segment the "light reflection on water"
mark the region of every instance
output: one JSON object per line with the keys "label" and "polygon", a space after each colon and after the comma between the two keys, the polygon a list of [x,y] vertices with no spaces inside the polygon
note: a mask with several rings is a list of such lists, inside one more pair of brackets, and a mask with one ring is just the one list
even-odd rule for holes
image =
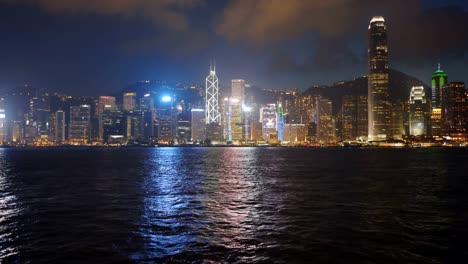
{"label": "light reflection on water", "polygon": [[5,244],[14,240],[13,232],[12,231],[16,229],[15,224],[13,219],[21,213],[21,208],[18,203],[16,196],[8,191],[9,183],[7,178],[10,173],[9,164],[7,164],[5,157],[5,150],[0,148],[0,263],[3,257],[12,257],[18,253],[16,247]]}
{"label": "light reflection on water", "polygon": [[[264,192],[278,181],[274,180],[276,164],[268,167],[259,167],[256,149],[224,148],[214,149],[209,152],[199,149],[193,149],[191,153],[178,148],[164,148],[153,152],[145,165],[148,171],[144,182],[145,204],[139,234],[146,240],[145,252],[134,255],[132,259],[141,260],[157,258],[170,259],[181,255],[186,259],[216,247],[219,253],[208,254],[205,260],[217,260],[222,254],[226,260],[231,257],[243,261],[255,260],[254,254],[261,243],[254,235],[262,231],[270,235],[275,233],[275,226],[285,219],[273,221],[270,210],[277,204],[281,202],[282,196],[269,197]],[[237,258],[238,252],[244,252],[245,256]],[[263,241],[266,247],[269,241]]]}
{"label": "light reflection on water", "polygon": [[375,262],[379,263],[416,262],[446,263],[458,257],[466,257],[468,251],[460,239],[468,234],[466,223],[468,208],[468,180],[464,175],[468,153],[458,150],[376,150],[253,148],[150,148],[144,149],[0,150],[0,262],[64,263],[71,259],[78,263],[124,263],[131,261],[140,263],[188,262],[283,262]]}
{"label": "light reflection on water", "polygon": [[189,204],[193,199],[192,195],[185,185],[186,172],[183,168],[183,164],[179,164],[181,159],[180,154],[177,148],[163,148],[151,153],[151,156],[145,165],[148,169],[148,175],[146,175],[144,182],[144,190],[145,194],[144,203],[144,209],[141,226],[139,234],[144,237],[147,249],[145,254],[141,254],[135,258],[149,259],[175,255],[181,253],[187,245],[195,241],[196,237],[187,222],[191,209]]}

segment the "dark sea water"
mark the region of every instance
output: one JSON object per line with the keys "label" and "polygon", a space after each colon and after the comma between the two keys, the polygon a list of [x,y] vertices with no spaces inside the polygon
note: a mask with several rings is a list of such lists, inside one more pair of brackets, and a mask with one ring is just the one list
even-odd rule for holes
{"label": "dark sea water", "polygon": [[312,149],[290,148],[164,148],[90,149],[0,149],[0,263],[289,263],[468,263],[468,149]]}

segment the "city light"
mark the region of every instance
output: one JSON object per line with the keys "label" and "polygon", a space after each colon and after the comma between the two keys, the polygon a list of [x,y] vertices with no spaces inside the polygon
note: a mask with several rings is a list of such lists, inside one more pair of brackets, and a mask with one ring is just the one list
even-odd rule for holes
{"label": "city light", "polygon": [[467,232],[468,160],[468,0],[363,1],[359,0],[326,1],[302,0],[291,1],[75,0],[0,0],[3,23],[0,76],[0,263],[162,263],[197,262],[334,263],[450,263],[468,256],[468,247],[461,242]]}
{"label": "city light", "polygon": [[[342,80],[326,88],[331,91],[329,95],[321,94],[322,85],[314,85],[302,92],[298,89],[263,89],[246,83],[245,79],[230,79],[230,88],[221,90],[214,63],[210,68],[204,87],[196,84],[169,84],[164,81],[139,81],[136,86],[128,86],[119,94],[105,95],[93,97],[61,95],[45,92],[13,90],[11,94],[0,94],[0,124],[4,129],[0,131],[2,146],[27,146],[46,141],[54,145],[106,145],[110,143],[152,146],[168,144],[181,145],[194,139],[200,142],[210,139],[210,143],[257,146],[268,144],[272,146],[293,144],[338,146],[344,142],[355,142],[359,140],[373,146],[390,146],[396,140],[405,141],[407,146],[419,141],[429,142],[431,146],[442,146],[444,141],[468,141],[468,135],[468,95],[463,81],[449,81],[439,62],[432,77],[431,87],[426,87],[423,81],[406,77],[389,70],[387,30],[384,17],[376,16],[369,23],[368,47],[370,68],[362,77],[347,81]],[[17,100],[21,100],[24,107],[19,111],[9,108]],[[349,91],[364,85],[368,86],[364,93],[355,94]],[[51,101],[55,105],[41,105]],[[57,109],[54,113],[43,109]],[[399,98],[389,97],[393,92]]]}
{"label": "city light", "polygon": [[252,111],[252,107],[244,105],[243,106],[242,108],[244,112],[251,112]]}

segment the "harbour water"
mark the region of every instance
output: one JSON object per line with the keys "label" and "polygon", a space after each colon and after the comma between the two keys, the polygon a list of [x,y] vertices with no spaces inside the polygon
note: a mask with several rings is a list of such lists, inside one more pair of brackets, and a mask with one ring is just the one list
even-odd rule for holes
{"label": "harbour water", "polygon": [[168,148],[66,149],[0,149],[0,263],[234,263],[439,263],[453,263],[468,259],[468,150],[456,148],[402,149],[228,148]]}

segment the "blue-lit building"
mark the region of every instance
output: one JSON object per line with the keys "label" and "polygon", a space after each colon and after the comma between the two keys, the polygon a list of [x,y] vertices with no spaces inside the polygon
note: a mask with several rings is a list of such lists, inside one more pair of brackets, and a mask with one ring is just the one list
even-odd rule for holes
{"label": "blue-lit building", "polygon": [[176,136],[176,125],[174,103],[175,101],[173,97],[169,95],[163,95],[158,103],[157,111],[158,133],[157,137],[158,139],[158,144],[173,144]]}
{"label": "blue-lit building", "polygon": [[3,103],[4,99],[2,98],[0,98],[0,145],[3,145],[6,140],[6,135],[7,137],[6,130],[7,132],[6,125],[6,117],[4,105]]}
{"label": "blue-lit building", "polygon": [[277,125],[278,137],[278,141],[283,141],[284,135],[284,110],[282,104],[282,102],[278,102],[277,105]]}

